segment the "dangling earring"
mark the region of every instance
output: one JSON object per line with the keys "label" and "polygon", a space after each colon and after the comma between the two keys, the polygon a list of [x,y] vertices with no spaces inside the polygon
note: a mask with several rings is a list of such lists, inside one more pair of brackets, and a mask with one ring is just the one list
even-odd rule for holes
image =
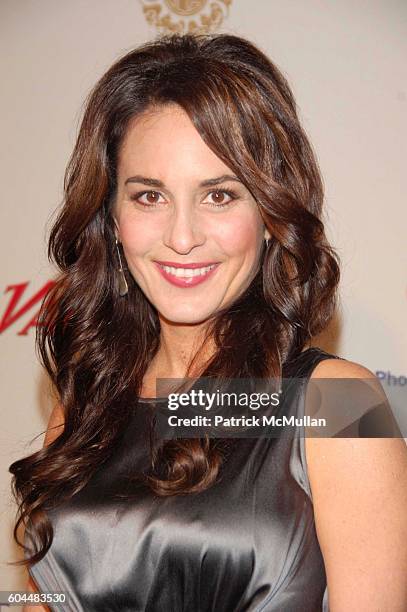
{"label": "dangling earring", "polygon": [[126,295],[128,292],[128,286],[123,268],[122,263],[119,247],[117,237],[116,240],[116,247],[119,261],[118,280],[119,295],[122,296]]}
{"label": "dangling earring", "polygon": [[270,236],[269,238],[265,238],[265,243],[266,249],[268,248],[270,241]]}

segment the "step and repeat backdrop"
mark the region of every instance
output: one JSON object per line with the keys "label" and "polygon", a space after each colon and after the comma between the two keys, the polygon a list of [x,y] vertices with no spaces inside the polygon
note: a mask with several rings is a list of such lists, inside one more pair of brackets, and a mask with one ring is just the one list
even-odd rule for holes
{"label": "step and repeat backdrop", "polygon": [[[0,53],[2,92],[0,99],[1,143],[1,243],[0,339],[1,349],[1,509],[0,590],[25,589],[26,572],[6,564],[23,556],[11,537],[15,511],[10,491],[9,463],[40,448],[53,400],[49,385],[33,348],[39,303],[50,286],[53,271],[46,258],[47,235],[61,200],[64,170],[73,146],[86,94],[113,61],[138,44],[168,32],[228,32],[249,38],[272,58],[289,80],[297,100],[300,116],[316,151],[325,182],[326,198],[325,218],[328,234],[342,261],[341,302],[336,318],[315,344],[372,369],[390,390],[402,391],[407,382],[406,194],[407,124],[407,4],[401,0],[371,0],[365,3],[348,0],[134,0],[2,0],[0,4]],[[405,417],[401,403],[396,410],[400,423]]]}

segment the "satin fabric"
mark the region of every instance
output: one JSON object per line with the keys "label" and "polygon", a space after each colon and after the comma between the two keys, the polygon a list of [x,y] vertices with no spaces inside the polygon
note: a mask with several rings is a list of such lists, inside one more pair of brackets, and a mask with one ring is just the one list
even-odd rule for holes
{"label": "satin fabric", "polygon": [[[118,451],[96,472],[86,487],[65,504],[49,512],[54,531],[54,539],[48,554],[29,571],[42,592],[66,592],[67,602],[50,610],[90,612],[241,612],[305,612],[328,611],[328,593],[323,559],[316,534],[311,493],[306,464],[304,438],[299,430],[297,437],[282,435],[278,438],[237,439],[222,467],[219,482],[200,494],[159,498],[142,486],[132,501],[118,501],[114,496],[129,489],[129,475],[149,467],[149,421],[155,400],[136,403],[133,416]],[[317,348],[310,348],[284,369],[284,375],[308,379],[317,363],[324,359],[336,357]],[[289,415],[302,416],[305,385],[297,388],[284,410]]]}

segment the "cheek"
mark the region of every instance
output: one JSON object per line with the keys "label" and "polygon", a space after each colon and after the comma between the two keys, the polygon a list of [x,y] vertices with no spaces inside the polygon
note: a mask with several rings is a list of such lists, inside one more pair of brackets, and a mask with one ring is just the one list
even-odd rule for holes
{"label": "cheek", "polygon": [[258,218],[254,215],[241,215],[236,217],[228,223],[220,224],[217,226],[216,233],[219,242],[222,246],[224,252],[231,256],[236,255],[251,255],[256,253],[261,242],[262,230]]}
{"label": "cheek", "polygon": [[148,251],[151,246],[157,239],[157,228],[154,228],[154,224],[143,223],[136,219],[127,217],[122,219],[120,225],[120,238],[125,252],[130,258],[142,255]]}

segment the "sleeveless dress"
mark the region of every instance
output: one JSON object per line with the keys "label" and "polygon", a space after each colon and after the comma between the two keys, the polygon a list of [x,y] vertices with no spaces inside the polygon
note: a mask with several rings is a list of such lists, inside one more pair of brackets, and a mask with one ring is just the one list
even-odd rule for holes
{"label": "sleeveless dress", "polygon": [[[312,497],[307,472],[304,435],[299,425],[295,436],[282,435],[276,438],[240,438],[221,468],[221,479],[202,493],[163,498],[156,496],[144,486],[131,501],[118,501],[114,495],[127,487],[126,474],[148,468],[149,459],[148,417],[155,406],[153,398],[137,402],[130,422],[118,451],[103,464],[83,489],[68,501],[48,512],[54,531],[54,540],[46,556],[29,570],[41,592],[66,592],[66,604],[51,605],[51,610],[90,612],[307,612],[328,611],[328,594],[324,564],[315,529]],[[283,371],[283,375],[308,380],[314,368],[321,360],[338,357],[313,346],[304,351]],[[304,384],[290,399],[284,413],[298,417],[303,415]]]}

